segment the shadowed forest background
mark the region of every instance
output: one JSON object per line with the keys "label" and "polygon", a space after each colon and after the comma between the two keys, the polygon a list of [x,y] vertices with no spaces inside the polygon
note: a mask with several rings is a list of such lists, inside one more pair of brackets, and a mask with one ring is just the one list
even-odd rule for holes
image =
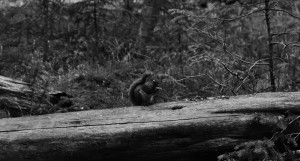
{"label": "shadowed forest background", "polygon": [[[93,0],[77,1],[51,0],[34,1],[28,0],[19,1],[15,0],[1,1],[0,24],[0,75],[18,79],[29,83],[33,91],[37,89],[42,89],[46,92],[56,90],[63,91],[73,96],[74,105],[65,111],[111,108],[129,106],[127,90],[133,80],[141,76],[144,72],[151,71],[157,75],[162,89],[161,93],[164,97],[164,101],[189,100],[200,100],[212,97],[227,96],[272,91],[297,91],[300,87],[300,69],[299,65],[300,57],[300,1],[292,0],[164,0],[157,1],[145,0]],[[60,112],[61,108],[53,111],[37,110],[32,114]]]}
{"label": "shadowed forest background", "polygon": [[[279,114],[275,107],[275,103],[269,103],[267,95],[260,95],[267,98],[261,108],[252,110],[267,114],[259,114],[253,118],[255,123],[249,123],[254,130],[241,127],[231,126],[235,129],[248,130],[246,135],[255,131],[256,127],[262,128],[261,124],[271,122],[282,127],[280,132],[274,130],[274,135],[270,138],[243,143],[235,147],[235,153],[229,153],[219,156],[219,160],[233,161],[238,160],[297,160],[299,156],[299,115],[296,97],[300,87],[300,0],[82,0],[0,0],[0,118],[57,113],[133,106],[128,97],[128,88],[133,81],[147,72],[152,72],[162,88],[158,102],[185,101],[198,101],[220,99],[226,99],[232,96],[265,92],[288,92],[296,103],[278,104]],[[222,129],[223,122],[208,130],[213,132],[218,128],[224,133],[230,138],[228,131]],[[69,97],[59,102],[50,96],[63,96]],[[152,118],[157,112],[158,116],[168,116],[169,112],[165,115],[153,110],[154,114],[147,118],[154,122]],[[250,121],[250,111],[238,111],[245,114]],[[295,111],[284,111],[286,106],[292,106]],[[176,112],[184,106],[169,107]],[[116,124],[124,116],[119,113]],[[280,93],[277,97],[283,98],[284,93]],[[222,103],[214,105],[219,109]],[[246,95],[245,99],[255,95]],[[16,124],[12,124],[14,133]],[[7,77],[19,80],[24,82],[12,80]],[[6,150],[6,142],[2,149]],[[181,127],[178,131],[185,132]],[[189,130],[195,130],[193,125]],[[19,106],[22,99],[23,106]],[[49,124],[47,118],[45,125]],[[253,105],[248,102],[248,107]],[[2,133],[8,132],[7,128]],[[99,113],[106,110],[98,110]]]}

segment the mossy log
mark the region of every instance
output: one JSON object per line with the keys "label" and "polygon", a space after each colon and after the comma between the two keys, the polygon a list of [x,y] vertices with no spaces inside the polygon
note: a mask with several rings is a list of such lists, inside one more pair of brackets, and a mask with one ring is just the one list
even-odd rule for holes
{"label": "mossy log", "polygon": [[142,161],[169,161],[216,160],[217,156],[228,150],[232,151],[234,146],[242,142],[266,138],[270,138],[274,132],[281,130],[283,126],[277,122],[287,113],[299,114],[300,110],[300,92],[280,93],[265,93],[239,96],[226,99],[207,100],[199,102],[174,102],[157,104],[146,107],[140,106],[111,109],[86,111],[14,118],[5,118],[0,120],[0,160],[11,161],[96,161],[104,160],[115,161],[123,160]]}

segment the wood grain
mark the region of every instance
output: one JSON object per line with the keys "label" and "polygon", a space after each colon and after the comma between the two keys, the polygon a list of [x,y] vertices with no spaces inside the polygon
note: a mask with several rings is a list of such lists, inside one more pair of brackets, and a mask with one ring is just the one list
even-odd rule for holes
{"label": "wood grain", "polygon": [[298,114],[300,105],[300,92],[293,92],[289,93],[264,93],[253,95],[247,95],[235,97],[224,100],[208,100],[200,102],[173,102],[158,104],[146,107],[140,106],[101,110],[96,110],[27,117],[0,119],[0,160],[11,160],[26,161],[33,160],[74,161],[85,160],[89,161],[104,160],[197,160],[205,159],[208,160],[216,160],[216,156],[227,150],[232,150],[235,145],[241,142],[269,137],[275,132],[282,128],[278,123],[286,112]]}

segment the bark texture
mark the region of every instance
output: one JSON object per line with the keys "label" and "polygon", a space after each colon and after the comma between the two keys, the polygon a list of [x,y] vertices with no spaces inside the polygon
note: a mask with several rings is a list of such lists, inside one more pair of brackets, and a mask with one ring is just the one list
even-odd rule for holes
{"label": "bark texture", "polygon": [[274,132],[281,130],[282,126],[278,123],[282,115],[288,112],[290,113],[299,114],[300,110],[300,92],[293,92],[289,93],[264,93],[253,95],[245,95],[222,100],[209,100],[198,102],[173,102],[158,104],[146,107],[140,106],[101,110],[86,111],[17,118],[6,118],[0,120],[0,160],[37,161],[79,161],[83,160],[88,161],[110,160],[159,161],[169,161],[216,160],[217,156],[227,150],[232,151],[234,146],[238,143],[253,140],[271,137]]}
{"label": "bark texture", "polygon": [[[71,96],[63,92],[59,91],[48,91],[45,89],[34,89],[27,83],[6,77],[0,75],[0,118],[13,117],[17,117],[35,114],[42,114],[51,112],[51,109],[62,108],[67,108],[65,107],[61,107],[63,101],[62,97],[66,97],[70,98]],[[69,105],[63,105],[70,107],[72,103],[67,104]],[[43,111],[40,110],[45,110]]]}

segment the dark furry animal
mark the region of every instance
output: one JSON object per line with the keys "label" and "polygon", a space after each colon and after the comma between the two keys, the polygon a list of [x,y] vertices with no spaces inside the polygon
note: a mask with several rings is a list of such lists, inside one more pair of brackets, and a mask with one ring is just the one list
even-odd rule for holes
{"label": "dark furry animal", "polygon": [[133,104],[134,105],[141,105],[145,106],[150,105],[155,103],[155,96],[158,90],[160,90],[160,88],[158,82],[155,80],[147,80],[154,74],[146,73],[140,78],[136,80],[130,85],[129,90],[129,96],[130,100]]}

